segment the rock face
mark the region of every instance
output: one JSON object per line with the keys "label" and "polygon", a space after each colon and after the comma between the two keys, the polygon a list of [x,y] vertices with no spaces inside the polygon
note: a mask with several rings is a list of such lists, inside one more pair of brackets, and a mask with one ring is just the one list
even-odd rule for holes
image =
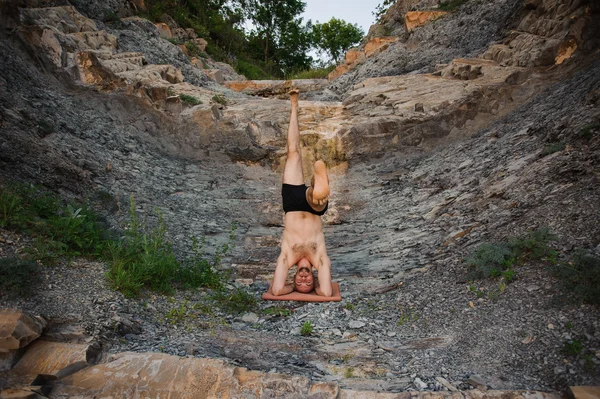
{"label": "rock face", "polygon": [[[323,219],[329,255],[345,296],[341,304],[286,304],[287,317],[266,312],[267,303],[259,303],[251,316],[232,315],[213,306],[209,315],[190,305],[208,300],[203,290],[147,297],[142,300],[126,299],[106,285],[104,263],[84,261],[44,269],[47,286],[34,299],[0,300],[2,306],[26,305],[54,318],[74,317],[94,336],[110,344],[109,353],[133,351],[153,354],[128,354],[66,376],[55,368],[31,367],[55,378],[65,397],[79,392],[101,372],[115,384],[88,386],[101,397],[105,388],[127,396],[129,387],[159,394],[172,387],[154,385],[149,376],[162,365],[182,384],[171,389],[196,389],[178,365],[196,370],[216,396],[275,395],[362,397],[424,397],[438,393],[391,393],[419,387],[433,391],[447,385],[463,391],[475,372],[492,388],[561,390],[570,384],[596,384],[598,380],[578,359],[565,364],[562,346],[568,338],[582,340],[587,348],[598,348],[597,309],[590,306],[556,305],[557,283],[539,262],[517,266],[518,279],[500,289],[500,280],[478,281],[477,296],[468,286],[464,258],[483,242],[505,240],[547,225],[561,236],[554,248],[566,257],[578,246],[599,251],[598,192],[600,65],[595,52],[583,52],[595,39],[588,37],[596,17],[594,2],[581,41],[567,42],[557,53],[562,63],[551,68],[521,67],[481,58],[493,40],[504,39],[503,29],[518,25],[522,2],[503,0],[468,1],[457,11],[412,31],[368,59],[362,52],[348,52],[348,62],[362,62],[329,85],[339,101],[315,101],[315,96],[337,98],[331,91],[301,99],[299,118],[307,181],[311,173],[310,163],[319,157],[329,164],[332,194],[329,211]],[[211,235],[217,243],[225,243],[233,221],[237,222],[236,248],[222,265],[238,279],[225,289],[230,293],[243,281],[250,295],[259,298],[272,276],[281,240],[282,212],[279,194],[290,102],[275,98],[252,98],[209,81],[201,68],[191,64],[178,47],[161,38],[155,24],[137,17],[123,18],[121,27],[97,24],[63,7],[49,10],[24,10],[32,30],[0,29],[0,178],[36,182],[70,195],[109,194],[120,207],[134,194],[138,210],[152,220],[154,208],[161,212],[177,253],[186,255],[189,236]],[[126,222],[124,213],[99,204],[110,226],[118,230]],[[167,317],[175,309],[188,309],[183,321],[174,324]],[[0,245],[3,254],[16,252],[2,229]],[[507,393],[475,391],[462,396],[499,398]],[[299,335],[306,321],[315,326],[312,337]],[[136,365],[142,373],[118,376],[117,368],[130,370]],[[274,368],[302,377],[265,374]],[[219,357],[223,362],[183,357],[195,356]],[[76,345],[75,364],[81,364],[83,353]],[[525,397],[545,397],[541,394],[517,393]],[[57,363],[72,355],[55,355]],[[396,72],[407,75],[378,76]]]}
{"label": "rock face", "polygon": [[18,310],[6,309],[0,309],[0,352],[6,352],[16,350],[25,347],[40,336],[46,323],[42,318],[33,316]]}
{"label": "rock face", "polygon": [[408,33],[418,27],[422,26],[429,22],[437,19],[442,17],[447,14],[447,12],[439,11],[413,11],[405,13],[405,28]]}
{"label": "rock face", "polygon": [[524,15],[516,29],[510,33],[502,43],[492,45],[483,57],[487,59],[492,59],[502,64],[521,66],[542,66],[562,63],[566,59],[570,57],[583,42],[585,37],[597,33],[598,27],[592,24],[592,11],[590,7],[581,7],[579,3],[566,3],[553,0],[529,0],[524,6]]}
{"label": "rock face", "polygon": [[370,40],[364,45],[362,49],[352,49],[347,52],[345,56],[345,64],[340,65],[327,76],[330,81],[335,79],[352,69],[363,62],[367,59],[387,49],[391,43],[397,41],[397,37],[375,37]]}
{"label": "rock face", "polygon": [[[112,361],[85,369],[61,380],[52,393],[54,398],[68,398],[76,396],[83,398],[106,397],[117,397],[128,398],[137,396],[194,398],[207,397],[244,397],[250,395],[257,397],[321,398],[336,398],[338,394],[337,385],[324,383],[313,383],[307,378],[286,376],[279,374],[266,374],[228,366],[220,360],[206,359],[190,359],[171,356],[164,354],[143,354],[125,353],[116,356]],[[131,374],[138,377],[134,380],[130,379]]]}

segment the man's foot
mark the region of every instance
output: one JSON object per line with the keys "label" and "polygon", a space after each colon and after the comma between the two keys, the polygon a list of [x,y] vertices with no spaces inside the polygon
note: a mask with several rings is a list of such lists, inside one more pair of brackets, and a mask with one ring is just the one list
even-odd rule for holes
{"label": "man's foot", "polygon": [[312,180],[312,195],[313,203],[320,205],[325,205],[327,202],[330,194],[329,183],[327,175],[326,166],[324,162],[319,160],[314,163],[314,176]]}
{"label": "man's foot", "polygon": [[298,102],[299,90],[294,88],[287,93],[290,95],[290,100],[292,104],[292,106],[297,106],[298,104]]}

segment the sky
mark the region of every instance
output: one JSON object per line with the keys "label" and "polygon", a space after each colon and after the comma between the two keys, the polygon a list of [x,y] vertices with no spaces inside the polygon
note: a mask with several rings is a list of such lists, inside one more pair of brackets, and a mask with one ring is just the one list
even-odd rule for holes
{"label": "sky", "polygon": [[372,13],[378,4],[384,0],[304,0],[306,4],[305,12],[301,15],[304,19],[303,22],[306,22],[310,18],[314,24],[317,20],[321,23],[327,22],[333,17],[344,20],[349,23],[356,24],[363,29],[365,36],[368,32],[370,25],[374,23],[374,17]]}

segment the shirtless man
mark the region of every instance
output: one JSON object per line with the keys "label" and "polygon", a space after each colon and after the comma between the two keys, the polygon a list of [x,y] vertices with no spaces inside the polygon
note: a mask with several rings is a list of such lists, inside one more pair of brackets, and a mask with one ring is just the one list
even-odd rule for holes
{"label": "shirtless man", "polygon": [[[309,188],[305,184],[305,179],[303,173],[298,120],[298,91],[293,89],[290,93],[291,107],[291,113],[287,141],[287,159],[283,175],[282,196],[285,215],[281,249],[272,284],[272,293],[277,296],[287,294],[295,290],[302,293],[308,293],[314,290],[318,295],[327,296],[332,296],[331,275],[331,265],[326,250],[321,217],[327,210],[330,191],[328,179],[324,162],[319,160],[314,163],[314,175]],[[294,265],[298,267],[292,283],[286,283],[289,269]],[[313,268],[318,271],[318,279],[313,276]]]}

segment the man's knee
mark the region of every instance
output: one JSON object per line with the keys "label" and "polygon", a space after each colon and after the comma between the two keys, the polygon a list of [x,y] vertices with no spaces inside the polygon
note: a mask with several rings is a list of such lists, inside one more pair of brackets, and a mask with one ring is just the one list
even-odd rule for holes
{"label": "man's knee", "polygon": [[287,155],[288,161],[293,160],[297,160],[301,158],[301,153],[299,148],[297,147],[289,147],[287,151]]}

